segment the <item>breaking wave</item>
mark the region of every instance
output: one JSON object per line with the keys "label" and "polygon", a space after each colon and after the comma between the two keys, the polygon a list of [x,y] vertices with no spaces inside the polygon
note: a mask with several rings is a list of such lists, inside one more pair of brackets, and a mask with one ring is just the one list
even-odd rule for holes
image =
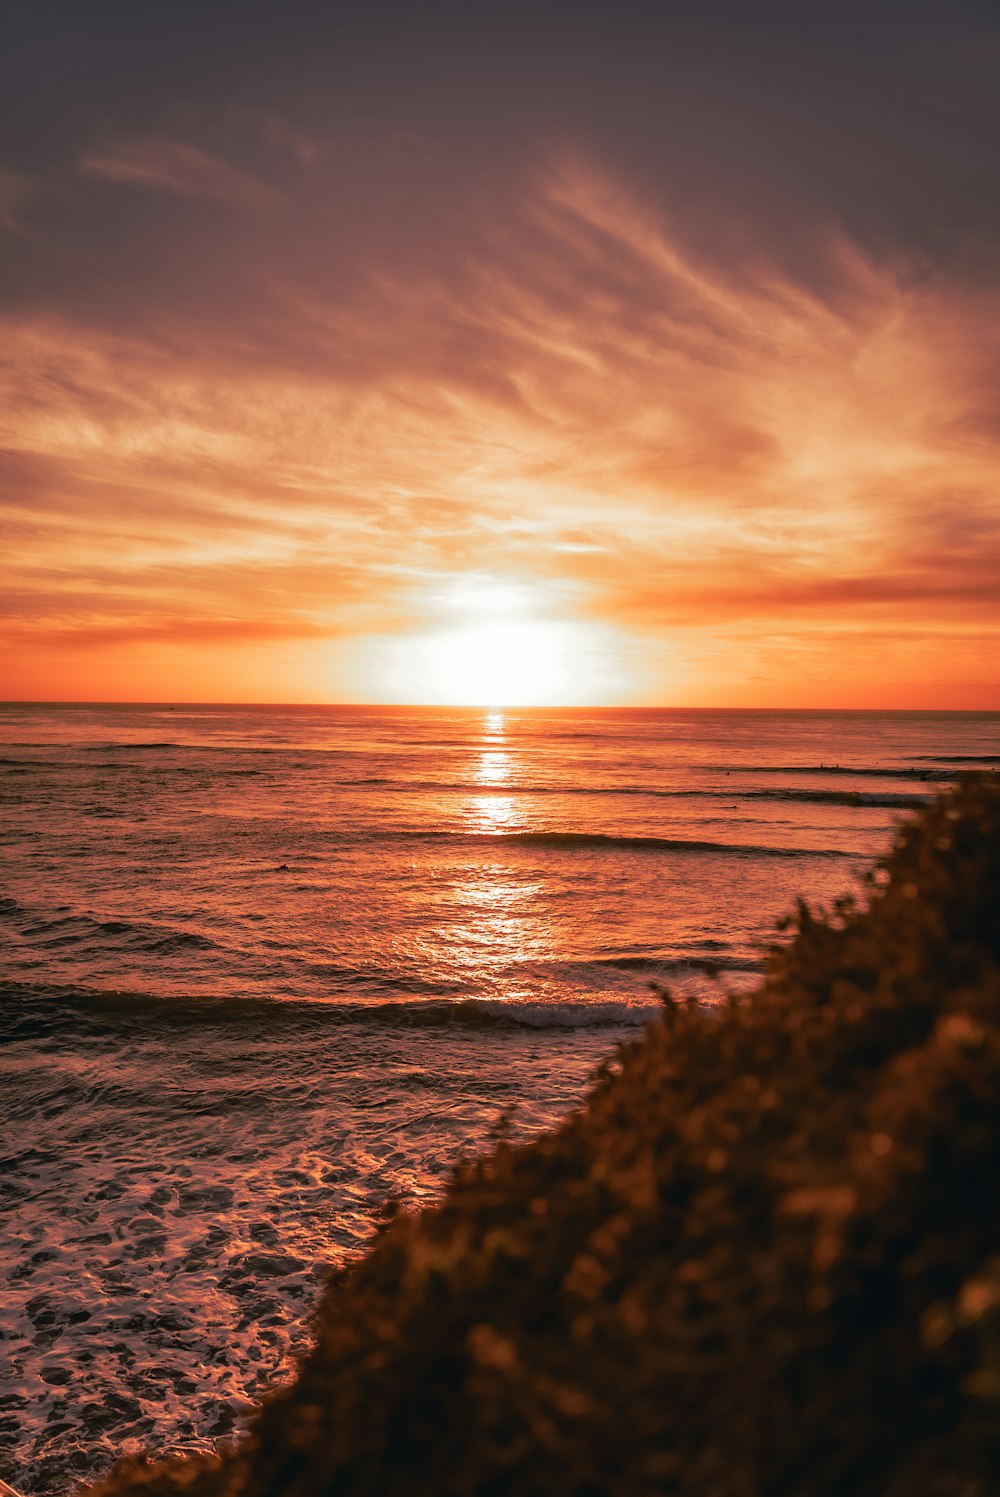
{"label": "breaking wave", "polygon": [[496,785],[468,781],[394,780],[387,777],[365,777],[340,782],[347,788],[388,788],[397,793],[438,792],[482,795],[496,793],[507,797],[521,795],[541,795],[710,801],[754,800],[867,807],[882,809],[914,809],[928,802],[930,795],[913,792],[888,792],[790,787],[780,788],[670,789],[632,785],[576,785],[541,783],[519,783]]}
{"label": "breaking wave", "polygon": [[[237,1026],[246,1038],[261,1027],[276,1039],[303,1031],[345,1026],[387,1029],[446,1028],[560,1030],[625,1028],[650,1022],[661,1012],[661,1003],[646,998],[588,1001],[527,1001],[514,999],[454,998],[401,999],[387,1002],[358,1002],[219,997],[182,999],[137,992],[18,982],[3,985],[4,1029],[8,1039],[21,1039],[59,1029],[71,1018],[77,1024],[113,1025],[117,1033],[130,1020],[148,1033],[150,1027]],[[698,967],[696,960],[636,966],[636,970],[661,971]],[[625,958],[624,963],[645,961]]]}
{"label": "breaking wave", "polygon": [[385,840],[415,840],[460,843],[481,847],[485,845],[515,845],[559,849],[617,849],[649,853],[672,852],[708,853],[757,858],[849,858],[863,855],[851,849],[785,847],[769,845],[718,842],[713,840],[554,830],[475,832],[414,829],[385,833]]}
{"label": "breaking wave", "polygon": [[85,945],[110,938],[123,949],[161,954],[185,950],[208,951],[217,949],[218,943],[202,933],[191,930],[181,930],[149,922],[138,922],[116,919],[104,920],[88,914],[63,909],[41,918],[32,914],[13,897],[0,898],[0,918],[17,922],[19,935],[42,950]]}

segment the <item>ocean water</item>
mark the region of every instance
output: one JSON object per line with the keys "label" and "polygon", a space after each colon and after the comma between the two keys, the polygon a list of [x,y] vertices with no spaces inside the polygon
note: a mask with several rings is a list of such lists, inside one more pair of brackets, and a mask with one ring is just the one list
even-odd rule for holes
{"label": "ocean water", "polygon": [[455,1161],[479,1152],[498,1129],[523,1137],[561,1117],[581,1100],[594,1067],[658,1012],[657,983],[711,1002],[756,982],[775,921],[799,894],[821,903],[851,890],[901,818],[965,770],[1000,764],[1000,714],[57,706],[0,706],[0,1097],[0,1269],[6,1284],[0,1309],[0,1475],[31,1493],[59,1494],[135,1448],[202,1449],[231,1434],[255,1399],[289,1374],[325,1272],[364,1244],[390,1196],[408,1205],[433,1197]]}

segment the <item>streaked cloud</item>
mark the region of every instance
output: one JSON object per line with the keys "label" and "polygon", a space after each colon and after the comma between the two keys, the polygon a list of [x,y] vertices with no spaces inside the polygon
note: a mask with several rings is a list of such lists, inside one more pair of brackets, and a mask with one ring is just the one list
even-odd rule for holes
{"label": "streaked cloud", "polygon": [[235,167],[188,144],[160,137],[124,142],[85,159],[80,166],[84,174],[139,188],[156,189],[196,199],[209,199],[248,209],[266,209],[281,202],[283,194],[253,174]]}
{"label": "streaked cloud", "polygon": [[[153,136],[87,156],[85,175],[185,198],[196,261],[147,268],[141,294],[125,283],[119,317],[113,284],[87,302],[78,283],[46,310],[9,310],[3,325],[4,526],[11,586],[6,623],[15,695],[41,670],[47,682],[155,678],[162,696],[189,665],[208,695],[284,692],[377,697],[400,683],[364,677],[357,662],[386,660],[386,642],[440,627],[456,578],[516,589],[523,608],[544,621],[606,631],[600,692],[651,701],[851,701],[880,691],[896,700],[1000,701],[997,600],[1000,577],[1000,431],[996,419],[1000,293],[901,251],[867,252],[832,223],[817,223],[795,270],[767,242],[744,239],[744,254],[710,254],[679,228],[662,196],[580,151],[557,150],[457,201],[455,182],[419,143],[395,140],[352,159],[343,144],[293,146],[272,120],[268,140],[294,159],[278,187],[201,149]],[[258,211],[281,202],[280,225],[258,217],[253,237],[200,221],[214,201]],[[422,171],[415,198],[426,212],[411,237],[386,232],[386,209]],[[878,681],[858,668],[877,658]]]}

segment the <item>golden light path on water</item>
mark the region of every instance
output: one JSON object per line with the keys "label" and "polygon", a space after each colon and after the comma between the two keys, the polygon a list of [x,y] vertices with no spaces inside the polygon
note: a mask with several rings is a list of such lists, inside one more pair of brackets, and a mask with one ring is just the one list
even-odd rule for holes
{"label": "golden light path on water", "polygon": [[[475,878],[462,885],[462,897],[467,909],[475,913],[462,929],[455,931],[460,962],[468,961],[474,966],[486,962],[501,965],[523,963],[544,949],[550,934],[538,914],[538,885],[511,877],[510,867],[498,861],[485,861],[479,867]],[[484,836],[498,836],[522,825],[514,795],[508,793],[514,782],[515,760],[506,731],[505,714],[498,709],[483,714],[481,748],[473,765],[472,780],[486,792],[469,797],[463,819],[470,833]],[[508,982],[505,998],[510,1002],[530,997],[530,982]]]}
{"label": "golden light path on water", "polygon": [[[510,786],[512,774],[512,757],[506,745],[504,734],[504,714],[498,710],[485,714],[483,729],[483,741],[498,746],[485,748],[481,751],[475,771],[475,779],[478,784],[498,791]],[[512,796],[495,794],[477,796],[473,802],[474,814],[478,819],[478,830],[485,832],[496,832],[510,827],[515,815],[515,804]]]}

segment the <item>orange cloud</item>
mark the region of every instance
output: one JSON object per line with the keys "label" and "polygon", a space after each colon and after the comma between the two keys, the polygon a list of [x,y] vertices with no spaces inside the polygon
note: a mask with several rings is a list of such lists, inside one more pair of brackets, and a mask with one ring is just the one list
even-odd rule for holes
{"label": "orange cloud", "polygon": [[[58,313],[7,317],[3,381],[8,618],[16,695],[39,661],[60,695],[89,696],[88,673],[107,684],[115,650],[150,663],[148,695],[165,696],[184,663],[209,696],[227,679],[256,700],[287,692],[369,700],[406,690],[385,664],[385,642],[439,627],[449,579],[480,575],[518,584],[533,618],[606,630],[597,695],[637,700],[774,702],[999,704],[997,594],[1000,565],[999,445],[993,395],[1000,345],[998,296],[908,261],[870,258],[832,229],[818,238],[810,275],[795,276],[766,254],[724,265],[686,248],[659,206],[575,156],[553,159],[533,182],[512,182],[408,262],[397,245],[331,278],[316,247],[338,243],[319,201],[345,168],[327,154],[297,151],[299,177],[283,189],[282,244],[264,231],[232,260],[236,291],[200,319],[179,309],[175,285],[151,289],[138,322]],[[184,196],[260,208],[273,201],[263,180],[190,147],[155,139],[87,159],[87,173]],[[354,213],[379,223],[366,180]],[[280,675],[272,658],[252,653],[263,639],[282,646]],[[199,641],[222,653],[206,675]],[[224,240],[211,253],[236,256],[236,241]],[[288,671],[296,640],[306,669]]]}

